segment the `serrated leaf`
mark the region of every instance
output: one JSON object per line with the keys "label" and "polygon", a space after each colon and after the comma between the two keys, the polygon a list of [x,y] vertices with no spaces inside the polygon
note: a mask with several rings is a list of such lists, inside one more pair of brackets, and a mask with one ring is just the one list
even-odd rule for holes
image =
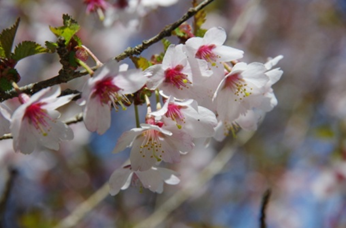
{"label": "serrated leaf", "polygon": [[70,42],[71,38],[77,33],[80,27],[78,23],[68,15],[64,14],[63,17],[63,22],[64,26],[58,27],[53,27],[49,26],[50,30],[58,37],[63,37],[66,45]]}
{"label": "serrated leaf", "polygon": [[63,14],[63,22],[64,26],[69,27],[74,24],[77,24],[78,25],[77,21],[72,18],[72,17],[67,14]]}
{"label": "serrated leaf", "polygon": [[17,45],[14,51],[12,58],[13,59],[17,61],[29,56],[41,53],[46,53],[48,50],[39,44],[32,41],[23,41],[23,42]]}
{"label": "serrated leaf", "polygon": [[172,43],[168,40],[164,38],[160,41],[162,41],[164,48],[165,53],[166,51],[171,44]]}
{"label": "serrated leaf", "polygon": [[10,58],[13,43],[16,33],[20,20],[18,17],[15,23],[12,27],[5,29],[0,33],[0,40],[1,46],[3,50],[4,54],[5,55],[0,57],[3,57]]}
{"label": "serrated leaf", "polygon": [[54,42],[52,42],[46,41],[45,44],[47,48],[49,51],[49,52],[54,53],[55,52],[57,47],[58,47],[58,44]]}

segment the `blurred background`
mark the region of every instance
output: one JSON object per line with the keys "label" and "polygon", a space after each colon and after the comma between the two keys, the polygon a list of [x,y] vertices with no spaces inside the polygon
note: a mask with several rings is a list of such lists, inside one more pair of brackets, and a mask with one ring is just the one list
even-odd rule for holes
{"label": "blurred background", "polygon": [[[206,8],[207,18],[204,28],[222,26],[229,33],[227,44],[245,51],[244,62],[265,62],[268,57],[285,56],[278,65],[284,72],[280,81],[273,87],[279,103],[265,118],[257,131],[247,143],[236,149],[235,153],[222,170],[165,218],[159,227],[183,228],[188,227],[259,227],[260,207],[264,192],[269,188],[272,192],[266,214],[268,227],[277,228],[346,228],[346,118],[346,0],[216,0]],[[74,141],[62,143],[59,151],[43,151],[29,155],[15,154],[12,150],[12,140],[0,140],[0,192],[3,197],[11,179],[9,198],[4,205],[0,204],[0,216],[3,227],[52,227],[68,215],[106,182],[113,171],[121,166],[128,156],[127,152],[112,154],[116,141],[122,132],[135,127],[134,113],[130,107],[127,112],[113,112],[112,127],[104,135],[90,134],[81,122],[72,126],[75,134]],[[62,14],[67,13],[77,20],[82,27],[78,34],[84,44],[91,49],[100,60],[104,61],[119,54],[129,46],[134,46],[155,35],[166,25],[179,19],[191,5],[191,1],[181,0],[172,6],[147,9],[135,24],[116,20],[106,27],[99,19],[97,13],[86,14],[86,6],[82,0],[0,0],[0,30],[10,27],[19,16],[21,20],[17,33],[15,44],[25,40],[31,40],[44,45],[45,40],[56,41],[55,37],[50,31],[48,26],[62,26]],[[109,195],[97,205],[73,227],[131,227],[150,216],[162,202],[195,180],[195,176],[206,166],[228,141],[235,140],[230,136],[222,143],[213,143],[210,148],[199,147],[182,158],[183,162],[169,167],[180,173],[181,183],[176,186],[165,185],[165,192],[160,195],[133,187],[113,197]],[[22,78],[20,86],[55,76],[60,68],[57,54],[44,54],[27,58],[18,64],[18,70]],[[76,105],[72,104],[60,110],[63,114],[62,118],[70,118],[83,110]],[[63,88],[81,89],[87,77],[64,84]],[[143,56],[147,58],[162,51],[162,44],[158,43],[144,52]],[[141,108],[143,122],[145,109]],[[169,38],[173,43],[178,41],[173,38]]]}

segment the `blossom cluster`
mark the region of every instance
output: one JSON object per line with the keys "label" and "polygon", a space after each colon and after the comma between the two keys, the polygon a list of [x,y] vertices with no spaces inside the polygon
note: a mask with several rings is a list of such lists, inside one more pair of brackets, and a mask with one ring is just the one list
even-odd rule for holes
{"label": "blossom cluster", "polygon": [[[277,100],[273,92],[272,85],[279,80],[283,72],[278,68],[273,68],[283,56],[279,56],[264,63],[247,63],[238,61],[245,55],[243,51],[224,45],[226,38],[226,32],[221,27],[213,27],[206,32],[203,38],[199,37],[193,37],[187,40],[185,44],[171,45],[167,48],[161,63],[152,63],[146,70],[134,69],[128,69],[128,64],[121,64],[114,60],[110,60],[94,72],[85,85],[77,103],[84,107],[83,118],[86,128],[90,131],[104,134],[110,126],[112,106],[116,111],[120,107],[125,110],[132,102],[133,98],[132,94],[139,94],[143,91],[157,91],[162,98],[163,105],[158,98],[157,109],[152,112],[148,97],[143,93],[148,107],[145,122],[121,135],[113,152],[118,153],[131,146],[130,159],[130,164],[114,171],[110,179],[110,193],[114,195],[131,184],[139,185],[156,192],[163,192],[163,182],[170,184],[178,184],[179,180],[175,172],[158,166],[163,162],[170,163],[178,163],[181,159],[181,155],[190,152],[194,147],[194,140],[203,138],[207,142],[213,138],[220,141],[224,139],[230,132],[234,133],[239,128],[247,130],[255,130],[261,118],[277,104]],[[57,150],[61,140],[71,140],[74,132],[64,123],[58,119],[60,115],[56,109],[72,100],[75,95],[60,96],[60,87],[56,86],[42,90],[30,97],[24,93],[19,96],[20,105],[13,113],[4,105],[0,105],[0,134],[11,132],[13,137],[13,144],[14,150],[27,154],[42,147]]]}
{"label": "blossom cluster", "polygon": [[97,12],[99,15],[101,20],[103,20],[105,26],[109,26],[115,22],[119,22],[124,25],[137,26],[139,23],[140,18],[144,17],[149,11],[158,7],[158,6],[162,6],[166,7],[174,4],[179,0],[120,0],[116,1],[98,0],[84,0],[84,2],[87,6],[86,12],[88,13]]}

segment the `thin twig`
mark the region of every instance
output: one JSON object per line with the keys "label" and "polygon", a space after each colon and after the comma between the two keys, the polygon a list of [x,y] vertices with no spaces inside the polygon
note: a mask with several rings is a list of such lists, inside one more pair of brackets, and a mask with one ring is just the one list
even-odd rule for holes
{"label": "thin twig", "polygon": [[215,0],[205,0],[197,6],[188,10],[186,14],[183,15],[180,19],[173,23],[169,25],[165,26],[165,28],[159,33],[155,36],[149,39],[142,42],[142,44],[135,46],[137,47],[132,48],[128,48],[121,54],[114,58],[118,61],[125,59],[127,57],[134,55],[138,55],[150,46],[166,37],[171,36],[171,33],[183,23],[193,16],[199,11],[205,7],[209,4]]}
{"label": "thin twig", "polygon": [[59,223],[55,228],[64,228],[75,227],[78,222],[82,219],[92,210],[103,200],[109,195],[109,186],[107,181],[102,187],[97,190],[94,194],[82,203],[68,216]]}
{"label": "thin twig", "polygon": [[264,228],[268,227],[266,225],[266,220],[265,222],[266,216],[266,209],[268,205],[271,193],[271,190],[269,189],[267,189],[263,195],[261,204],[260,215],[260,228]]}
{"label": "thin twig", "polygon": [[[114,58],[118,61],[122,60],[130,56],[137,55],[141,54],[143,51],[155,43],[166,37],[170,36],[173,30],[177,28],[183,23],[193,16],[200,10],[207,6],[209,4],[215,0],[205,0],[196,7],[188,9],[188,12],[183,15],[180,19],[175,22],[171,24],[166,26],[162,31],[153,37],[132,48],[128,48],[122,53]],[[76,78],[89,74],[85,71],[77,72],[70,74],[65,71],[61,71],[58,76],[42,81],[35,83],[30,84],[22,87],[20,87],[20,91],[28,94],[32,94],[44,88],[50,87],[58,84],[65,83]],[[17,92],[13,90],[6,92],[0,92],[0,102],[18,96]],[[93,70],[96,68],[92,68]]]}

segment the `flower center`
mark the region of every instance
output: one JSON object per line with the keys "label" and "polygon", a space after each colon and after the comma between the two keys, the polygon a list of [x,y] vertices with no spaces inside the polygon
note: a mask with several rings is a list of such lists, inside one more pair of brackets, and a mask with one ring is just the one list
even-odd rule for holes
{"label": "flower center", "polygon": [[216,61],[219,56],[217,56],[212,50],[217,46],[213,44],[209,45],[202,45],[198,50],[196,54],[196,58],[203,59],[210,63],[214,66],[216,65]]}
{"label": "flower center", "polygon": [[182,113],[180,109],[182,108],[181,106],[171,103],[169,104],[168,105],[168,109],[165,115],[166,117],[170,117],[171,119],[177,123],[177,126],[180,130],[181,128],[181,123],[185,123],[185,119],[183,114]]}
{"label": "flower center", "polygon": [[125,95],[120,93],[121,89],[113,83],[112,78],[109,77],[102,80],[96,83],[95,88],[93,95],[94,96],[98,96],[100,101],[105,104],[108,104],[110,100],[112,102],[115,109],[117,110],[117,107],[116,102],[117,102],[124,108],[122,109],[126,109],[126,107],[122,104],[122,100],[129,104],[131,103]]}
{"label": "flower center", "polygon": [[174,68],[170,68],[165,71],[165,82],[168,83],[172,84],[178,88],[179,89],[188,88],[188,85],[186,84],[192,84],[188,79],[187,75],[182,73],[183,66],[182,65],[178,65]]}
{"label": "flower center", "polygon": [[142,133],[142,135],[144,138],[142,143],[140,147],[140,153],[144,159],[149,152],[151,158],[155,158],[154,157],[158,160],[156,161],[161,161],[162,159],[162,153],[164,153],[164,150],[162,150],[162,146],[160,141],[163,139],[162,134],[161,132],[153,129],[148,129]]}
{"label": "flower center", "polygon": [[[240,75],[241,74],[235,73],[237,74],[233,74],[227,77],[225,83],[224,88],[230,88],[239,99],[240,101],[249,96],[253,93],[251,92],[252,88],[248,86],[248,85],[245,81]],[[238,99],[235,99],[235,101],[238,101]]]}
{"label": "flower center", "polygon": [[41,108],[42,105],[44,105],[44,103],[34,103],[27,107],[23,118],[27,118],[30,124],[34,126],[37,130],[40,130],[43,135],[46,136],[48,133],[50,129],[50,126],[47,120],[53,121],[51,117],[48,114],[46,110]]}

